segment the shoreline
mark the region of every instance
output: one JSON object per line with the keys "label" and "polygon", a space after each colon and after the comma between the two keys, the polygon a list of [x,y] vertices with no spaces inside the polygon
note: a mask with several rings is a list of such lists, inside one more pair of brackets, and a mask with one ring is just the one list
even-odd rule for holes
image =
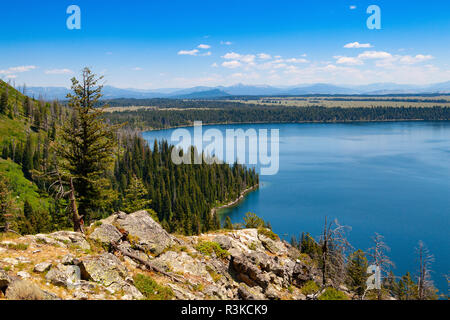
{"label": "shoreline", "polygon": [[[202,123],[202,126],[231,125],[236,125],[243,124],[247,125],[252,124],[334,124],[357,123],[378,123],[401,122],[449,122],[450,120],[435,120],[413,119],[390,119],[388,120],[354,120],[332,121],[303,121],[283,122],[263,121],[241,122],[230,122],[208,123]],[[151,128],[137,129],[142,132],[147,132],[167,130],[182,128],[189,128],[194,127],[194,123],[190,124],[177,126],[173,126],[162,128]]]}
{"label": "shoreline", "polygon": [[254,191],[259,188],[259,184],[256,184],[255,186],[248,188],[241,192],[240,196],[234,200],[224,205],[217,207],[212,208],[211,211],[211,215],[212,215],[220,210],[231,207],[237,204],[243,200],[247,194]]}

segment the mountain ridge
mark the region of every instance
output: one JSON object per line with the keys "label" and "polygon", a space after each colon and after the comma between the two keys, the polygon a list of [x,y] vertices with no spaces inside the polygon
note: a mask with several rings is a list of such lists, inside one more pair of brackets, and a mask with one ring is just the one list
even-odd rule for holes
{"label": "mountain ridge", "polygon": [[[293,86],[281,87],[266,85],[251,85],[239,84],[228,86],[199,86],[188,88],[174,89],[151,89],[151,90],[127,88],[119,88],[107,85],[103,90],[103,99],[126,98],[146,99],[151,98],[175,98],[190,99],[217,98],[225,96],[259,96],[282,95],[334,94],[355,95],[375,95],[398,94],[450,94],[450,81],[425,85],[413,85],[390,83],[376,83],[365,85],[339,85],[324,83],[302,84]],[[63,87],[26,87],[26,94],[36,98],[41,98],[45,100],[64,100],[70,89]]]}

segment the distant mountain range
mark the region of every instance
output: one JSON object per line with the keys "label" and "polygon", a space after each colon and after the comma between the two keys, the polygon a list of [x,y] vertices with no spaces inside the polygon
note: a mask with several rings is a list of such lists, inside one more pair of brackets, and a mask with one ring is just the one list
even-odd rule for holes
{"label": "distant mountain range", "polygon": [[[287,87],[276,87],[265,85],[258,86],[239,84],[232,86],[224,87],[226,86],[211,87],[201,86],[183,89],[157,89],[153,90],[129,89],[123,89],[110,86],[105,86],[103,90],[104,99],[129,98],[139,99],[160,98],[199,99],[217,98],[231,96],[263,96],[286,95],[310,95],[319,94],[342,95],[383,95],[406,94],[450,94],[450,81],[425,86],[413,85],[407,85],[391,83],[378,83],[366,85],[354,86],[339,86],[323,83],[309,84]],[[70,90],[64,87],[29,87],[25,90],[27,95],[48,100],[65,100],[67,94]]]}

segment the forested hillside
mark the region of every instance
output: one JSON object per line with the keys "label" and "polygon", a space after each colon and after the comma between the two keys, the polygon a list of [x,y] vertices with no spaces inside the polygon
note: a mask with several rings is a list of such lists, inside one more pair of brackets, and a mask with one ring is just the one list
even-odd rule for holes
{"label": "forested hillside", "polygon": [[[75,200],[82,224],[107,216],[116,210],[133,211],[144,209],[152,209],[166,230],[187,234],[194,234],[220,228],[219,217],[210,214],[213,207],[233,200],[239,196],[241,191],[258,183],[258,177],[254,170],[249,170],[239,165],[173,165],[170,159],[172,149],[166,142],[156,143],[151,147],[137,134],[103,124],[100,118],[101,108],[95,111],[87,106],[63,106],[56,102],[50,103],[29,98],[5,83],[0,81],[0,135],[0,197],[3,203],[0,209],[0,228],[7,224],[10,229],[23,234],[44,232],[73,227],[72,206]],[[82,140],[86,132],[90,133],[84,143],[91,144],[86,152],[79,148],[78,139]],[[74,187],[74,200],[70,194],[72,180]],[[104,150],[105,156],[100,158]]]}
{"label": "forested hillside", "polygon": [[[223,108],[218,107],[206,108],[197,108],[185,110],[145,109],[114,111],[109,113],[105,113],[105,117],[113,123],[120,123],[127,122],[128,127],[144,129],[157,129],[192,125],[194,121],[201,121],[205,124],[234,123],[290,123],[313,122],[336,122],[359,121],[384,121],[407,120],[450,120],[450,108],[446,107],[375,107],[371,108],[365,107],[344,108],[340,107],[329,108],[325,107],[303,107],[243,105]],[[211,101],[212,106],[223,104],[223,102]]]}

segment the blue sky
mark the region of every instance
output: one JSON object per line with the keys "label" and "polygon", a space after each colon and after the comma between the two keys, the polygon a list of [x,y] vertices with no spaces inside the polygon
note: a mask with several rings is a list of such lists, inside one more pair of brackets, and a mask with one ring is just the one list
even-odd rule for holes
{"label": "blue sky", "polygon": [[[89,66],[97,73],[105,75],[106,84],[124,88],[177,88],[204,85],[208,86],[231,85],[238,83],[284,86],[320,82],[339,84],[362,84],[386,82],[425,84],[450,80],[450,2],[433,0],[423,1],[390,0],[386,1],[308,1],[304,0],[250,1],[175,1],[171,0],[159,1],[76,0],[66,1],[31,1],[3,2],[0,14],[0,78],[21,84],[25,83],[29,86],[69,86],[71,77],[76,76],[84,66]],[[81,30],[70,30],[66,28],[67,7],[74,4],[81,8]],[[381,8],[381,30],[369,30],[366,25],[368,6],[375,4]]]}

